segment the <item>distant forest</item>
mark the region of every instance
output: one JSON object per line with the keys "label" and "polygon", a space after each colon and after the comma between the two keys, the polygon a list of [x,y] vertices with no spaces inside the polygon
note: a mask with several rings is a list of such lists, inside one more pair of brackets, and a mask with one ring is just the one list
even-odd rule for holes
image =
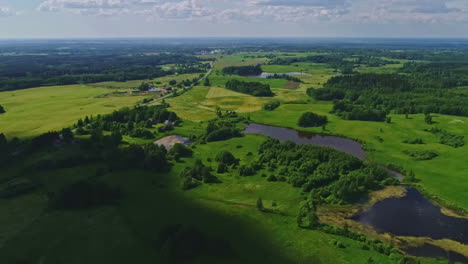
{"label": "distant forest", "polygon": [[177,67],[183,73],[187,73],[200,72],[200,67],[191,66],[199,64],[199,59],[194,56],[161,53],[163,54],[151,55],[138,54],[132,55],[116,55],[112,54],[98,55],[89,54],[67,55],[54,54],[46,55],[30,55],[2,56],[0,63],[0,91],[14,90],[42,86],[65,85],[83,83],[90,83],[108,81],[117,81],[121,82],[131,80],[149,79],[163,76],[173,74],[173,70],[164,70],[159,66],[167,64],[188,64],[188,67]]}
{"label": "distant forest", "polygon": [[333,77],[326,82],[323,89],[309,89],[308,94],[318,100],[334,101],[334,112],[343,118],[351,120],[380,121],[386,120],[386,114],[392,112],[399,114],[435,113],[460,116],[468,116],[468,92],[458,87],[463,86],[468,86],[468,63],[407,63],[398,73],[390,74],[377,74],[377,73],[345,75]]}

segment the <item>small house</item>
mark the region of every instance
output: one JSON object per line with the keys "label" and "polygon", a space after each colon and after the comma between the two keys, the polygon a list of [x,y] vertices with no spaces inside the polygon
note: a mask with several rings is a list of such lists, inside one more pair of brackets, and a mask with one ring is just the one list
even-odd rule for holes
{"label": "small house", "polygon": [[161,92],[161,89],[153,87],[154,88],[151,88],[147,91],[150,92],[154,93]]}
{"label": "small house", "polygon": [[174,89],[171,87],[165,87],[164,90],[168,91],[172,91]]}

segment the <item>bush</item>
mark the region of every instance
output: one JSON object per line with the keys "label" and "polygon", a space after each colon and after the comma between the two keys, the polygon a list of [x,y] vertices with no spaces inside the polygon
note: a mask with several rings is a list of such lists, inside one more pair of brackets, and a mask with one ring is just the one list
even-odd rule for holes
{"label": "bush", "polygon": [[279,107],[281,103],[279,102],[281,101],[274,101],[266,103],[263,107],[264,110],[268,111],[272,111]]}
{"label": "bush", "polygon": [[402,151],[406,154],[416,160],[431,160],[438,156],[438,153],[431,151],[411,151],[405,150],[407,151]]}
{"label": "bush", "polygon": [[227,151],[222,151],[224,152],[220,152],[215,158],[215,162],[216,161],[220,163],[223,163],[227,165],[232,165],[239,164],[239,160],[235,158],[233,154],[231,152]]}
{"label": "bush", "polygon": [[410,144],[425,144],[423,140],[424,139],[418,138],[417,139],[411,140],[404,140],[403,143]]}
{"label": "bush", "polygon": [[189,148],[183,144],[179,143],[177,143],[169,150],[168,154],[173,156],[176,160],[182,157],[189,158],[187,157],[192,157],[193,153],[193,151]]}
{"label": "bush", "polygon": [[305,112],[300,118],[298,122],[298,125],[302,127],[319,127],[324,125],[328,123],[328,120],[326,116],[321,116],[311,112]]}
{"label": "bush", "polygon": [[239,167],[239,175],[242,176],[251,176],[255,175],[255,170],[250,166],[243,165]]}
{"label": "bush", "polygon": [[267,179],[267,181],[274,182],[278,181],[277,177],[273,175],[270,175]]}

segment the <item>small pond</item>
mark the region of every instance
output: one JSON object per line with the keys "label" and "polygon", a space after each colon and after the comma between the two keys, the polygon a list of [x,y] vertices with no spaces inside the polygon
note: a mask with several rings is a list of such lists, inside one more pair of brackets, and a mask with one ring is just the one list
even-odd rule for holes
{"label": "small pond", "polygon": [[373,226],[377,231],[387,232],[402,236],[429,237],[435,239],[442,239],[446,238],[466,244],[468,243],[468,219],[447,216],[441,212],[440,208],[435,205],[414,188],[407,188],[407,195],[400,198],[389,198],[375,204],[372,208],[353,217],[352,219],[364,224]]}
{"label": "small pond", "polygon": [[251,76],[250,77],[258,78],[262,78],[265,79],[274,76],[275,74],[278,75],[285,75],[290,76],[301,75],[305,75],[309,76],[310,74],[298,72],[279,73],[273,73],[263,72],[259,75]]}
{"label": "small pond", "polygon": [[352,155],[362,160],[365,160],[365,152],[360,143],[353,140],[340,137],[324,135],[310,132],[302,132],[292,129],[272,126],[250,123],[244,132],[246,134],[259,134],[271,137],[280,141],[291,141],[297,144],[304,144],[321,146],[334,148],[335,149]]}

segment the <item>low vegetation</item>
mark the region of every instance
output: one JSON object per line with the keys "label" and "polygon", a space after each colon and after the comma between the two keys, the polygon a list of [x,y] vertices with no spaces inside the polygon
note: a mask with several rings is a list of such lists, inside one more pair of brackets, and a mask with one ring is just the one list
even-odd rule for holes
{"label": "low vegetation", "polygon": [[418,161],[425,160],[431,160],[439,156],[436,152],[432,151],[413,151],[407,150],[403,152],[415,160],[420,160]]}

